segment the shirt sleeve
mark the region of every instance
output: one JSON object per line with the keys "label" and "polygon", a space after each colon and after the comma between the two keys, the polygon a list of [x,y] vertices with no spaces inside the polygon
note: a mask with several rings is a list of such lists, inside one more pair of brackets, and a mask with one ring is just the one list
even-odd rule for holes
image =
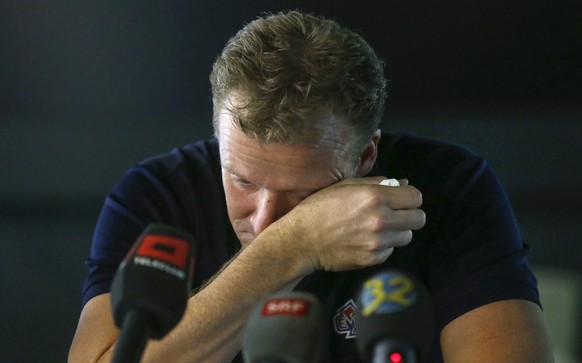
{"label": "shirt sleeve", "polygon": [[144,229],[151,223],[166,223],[170,220],[175,220],[174,216],[179,215],[175,199],[166,184],[155,174],[144,166],[136,166],[129,170],[120,183],[116,185],[105,201],[99,216],[93,237],[92,245],[89,256],[86,260],[89,273],[83,284],[82,291],[82,301],[83,305],[94,296],[109,292],[111,283],[118,266]]}
{"label": "shirt sleeve", "polygon": [[[525,299],[540,304],[535,277],[529,268],[526,256],[529,247],[522,242],[517,223],[508,199],[498,179],[486,161],[476,156],[471,156],[454,168],[443,188],[435,207],[437,219],[433,224],[436,238],[430,243],[429,261],[431,265],[429,281],[437,305],[438,319],[441,328],[457,317],[475,308],[496,301],[510,299]],[[427,220],[432,216],[427,215]]]}

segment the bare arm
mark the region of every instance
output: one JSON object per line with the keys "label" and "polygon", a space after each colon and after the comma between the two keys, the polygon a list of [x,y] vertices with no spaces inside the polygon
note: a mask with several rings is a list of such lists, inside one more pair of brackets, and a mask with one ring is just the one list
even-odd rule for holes
{"label": "bare arm", "polygon": [[497,362],[532,363],[549,363],[554,362],[550,339],[545,321],[540,308],[532,302],[524,300],[505,300],[484,305],[461,316],[449,323],[441,332],[441,346],[445,363],[461,363],[470,362],[474,363]]}
{"label": "bare arm", "polygon": [[[268,246],[261,246],[261,240],[257,242],[243,251],[207,286],[189,299],[186,312],[178,326],[161,341],[150,340],[143,355],[143,362],[167,361],[178,362],[226,362],[232,360],[240,349],[240,334],[250,310],[259,299],[286,286],[291,287],[295,285],[291,282],[300,276],[298,268],[293,268],[289,261],[276,261],[277,254],[269,253]],[[110,362],[118,335],[112,319],[110,300],[110,294],[103,294],[90,300],[83,309],[77,331],[70,351],[69,362]]]}
{"label": "bare arm", "polygon": [[[411,187],[389,188],[377,185],[382,178],[367,178],[341,182],[314,194],[266,229],[206,286],[189,300],[185,316],[175,329],[162,340],[149,342],[144,353],[143,362],[230,362],[240,349],[242,329],[252,307],[265,296],[285,288],[292,288],[303,277],[318,269],[339,271],[374,265],[386,260],[394,247],[406,245],[411,239],[411,230],[424,226],[424,213],[419,209],[422,199],[418,190]],[[108,293],[89,300],[83,310],[69,356],[69,362],[109,362],[119,333],[112,322]]]}

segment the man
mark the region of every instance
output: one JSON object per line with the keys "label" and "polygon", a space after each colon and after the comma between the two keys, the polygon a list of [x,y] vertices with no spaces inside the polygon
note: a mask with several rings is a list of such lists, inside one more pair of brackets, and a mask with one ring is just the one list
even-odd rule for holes
{"label": "man", "polygon": [[[427,284],[437,307],[440,334],[429,359],[433,362],[549,362],[553,360],[536,287],[507,199],[493,173],[482,159],[459,148],[409,135],[382,134],[378,128],[384,105],[386,84],[381,63],[367,43],[358,35],[332,21],[296,12],[288,12],[256,19],[231,39],[215,63],[211,76],[216,139],[199,142],[146,161],[133,168],[107,198],[98,223],[88,264],[90,272],[84,286],[84,306],[69,355],[70,362],[109,361],[119,334],[112,321],[109,287],[117,266],[141,232],[150,222],[163,222],[192,232],[200,243],[192,295],[181,323],[161,341],[150,341],[144,353],[143,362],[240,362],[241,332],[251,309],[265,296],[281,290],[299,289],[314,293],[326,304],[330,343],[323,360],[331,362],[359,362],[353,338],[358,334],[347,308],[353,308],[354,294],[364,276],[377,269],[398,268],[413,272]],[[401,186],[389,187],[378,184],[387,177],[400,179]]]}

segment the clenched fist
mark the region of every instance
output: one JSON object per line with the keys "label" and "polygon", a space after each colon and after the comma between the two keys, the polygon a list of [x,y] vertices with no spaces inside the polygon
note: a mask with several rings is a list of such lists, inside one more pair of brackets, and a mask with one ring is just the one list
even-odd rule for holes
{"label": "clenched fist", "polygon": [[422,228],[425,223],[425,213],[420,209],[422,202],[422,194],[416,188],[407,185],[387,187],[378,183],[387,178],[379,177],[347,179],[327,187],[308,197],[275,223],[275,227],[286,242],[286,248],[293,256],[301,258],[304,262],[304,273],[308,274],[318,269],[330,271],[340,271],[370,266],[384,262],[390,255],[394,248],[407,245],[412,240],[412,231]]}

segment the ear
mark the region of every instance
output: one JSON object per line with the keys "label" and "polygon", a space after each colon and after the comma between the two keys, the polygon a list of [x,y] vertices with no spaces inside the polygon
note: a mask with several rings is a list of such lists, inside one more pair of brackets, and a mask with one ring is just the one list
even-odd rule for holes
{"label": "ear", "polygon": [[374,134],[371,139],[364,148],[360,154],[358,166],[356,170],[356,177],[363,177],[367,175],[371,170],[376,160],[378,148],[377,147],[381,137],[381,132],[378,128]]}

